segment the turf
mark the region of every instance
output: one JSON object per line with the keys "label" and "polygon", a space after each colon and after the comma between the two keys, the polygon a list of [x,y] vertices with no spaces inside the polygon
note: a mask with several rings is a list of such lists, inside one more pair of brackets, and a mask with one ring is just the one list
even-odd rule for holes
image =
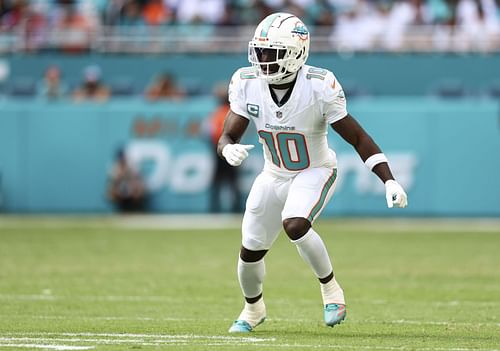
{"label": "turf", "polygon": [[238,228],[207,229],[217,220],[200,217],[191,220],[196,230],[169,226],[167,217],[164,226],[124,226],[132,221],[88,218],[58,219],[0,217],[0,349],[115,350],[409,350],[444,351],[499,350],[500,341],[500,221],[483,227],[467,222],[364,220],[322,220],[315,226],[328,246],[339,282],[343,285],[348,303],[348,318],[342,325],[331,328],[324,326],[318,283],[293,246],[282,234],[266,258],[267,270],[265,292],[268,320],[249,335],[230,335],[226,331],[243,306],[236,276],[236,265],[240,236]]}

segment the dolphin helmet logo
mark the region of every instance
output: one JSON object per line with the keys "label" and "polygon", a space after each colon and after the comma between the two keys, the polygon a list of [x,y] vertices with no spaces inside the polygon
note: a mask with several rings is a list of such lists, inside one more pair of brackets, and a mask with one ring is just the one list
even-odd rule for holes
{"label": "dolphin helmet logo", "polygon": [[309,33],[307,29],[303,23],[299,21],[294,25],[296,26],[292,29],[292,33],[297,34],[300,39],[303,40],[307,40],[308,38]]}

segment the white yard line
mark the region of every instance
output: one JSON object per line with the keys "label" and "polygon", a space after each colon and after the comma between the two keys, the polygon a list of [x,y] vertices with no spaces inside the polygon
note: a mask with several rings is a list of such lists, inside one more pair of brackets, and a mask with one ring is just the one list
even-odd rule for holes
{"label": "white yard line", "polygon": [[[7,333],[8,336],[0,336],[0,346],[5,345],[9,347],[29,347],[29,345],[36,345],[31,348],[45,348],[59,350],[83,350],[92,349],[96,347],[95,345],[128,345],[151,346],[201,345],[205,346],[214,343],[227,346],[235,346],[243,344],[252,345],[258,345],[264,342],[275,342],[276,338],[237,337],[184,334],[178,335],[140,334],[98,333]],[[59,343],[67,343],[90,344],[92,345],[78,346],[59,345]]]}
{"label": "white yard line", "polygon": [[[168,335],[170,334],[147,334],[125,333],[93,333],[89,332],[73,333],[40,332],[11,332],[9,333],[3,333],[4,336],[0,336],[0,340],[11,338],[31,338],[35,337],[40,339],[40,335],[48,339],[46,340],[55,340],[51,337],[60,337],[71,338],[91,337],[96,338],[110,338],[153,339],[163,339],[167,340],[171,339],[186,340],[200,339],[205,340],[220,340],[240,342],[258,343],[268,341],[276,341],[276,338],[263,338],[248,336],[234,336],[212,335],[180,334]],[[85,339],[79,339],[75,341],[81,341]]]}
{"label": "white yard line", "polygon": [[[299,343],[290,343],[280,344],[279,341],[269,343],[269,341],[278,341],[274,338],[270,339],[260,338],[212,336],[190,335],[166,335],[132,334],[98,333],[37,333],[41,335],[48,335],[69,336],[69,338],[27,337],[0,337],[0,346],[26,348],[40,348],[58,350],[86,350],[96,348],[92,345],[84,346],[62,345],[50,343],[50,342],[83,343],[91,343],[99,345],[126,345],[149,346],[164,346],[195,345],[211,347],[224,346],[235,346],[243,344],[252,344],[257,345],[262,348],[268,348],[272,349],[281,348],[312,349],[343,349],[384,350],[397,350],[404,351],[408,350],[419,351],[500,351],[497,349],[484,349],[461,347],[426,347],[404,346],[382,346],[344,345],[330,344],[326,345]],[[88,338],[81,336],[92,336]]]}
{"label": "white yard line", "polygon": [[26,348],[33,349],[58,350],[62,351],[79,350],[90,350],[95,348],[95,346],[74,346],[64,345],[42,344],[25,344],[5,343],[0,343],[0,347]]}

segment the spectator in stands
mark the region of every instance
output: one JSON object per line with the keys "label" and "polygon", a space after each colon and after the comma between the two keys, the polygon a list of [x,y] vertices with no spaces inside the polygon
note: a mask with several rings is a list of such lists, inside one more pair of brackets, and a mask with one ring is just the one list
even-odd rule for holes
{"label": "spectator in stands", "polygon": [[[23,25],[25,20],[28,15],[29,9],[29,3],[25,0],[16,0],[9,2],[3,1],[0,9],[3,13],[1,20],[1,24],[0,31],[8,31],[12,30],[21,25]],[[6,4],[4,3],[10,3],[10,6]]]}
{"label": "spectator in stands", "polygon": [[210,136],[211,148],[213,152],[215,168],[213,175],[212,182],[210,200],[210,210],[214,213],[222,212],[222,201],[221,196],[227,187],[230,191],[231,200],[230,205],[230,211],[236,213],[241,212],[241,194],[238,183],[239,175],[239,167],[234,167],[230,165],[224,160],[219,157],[216,153],[218,141],[222,133],[226,115],[230,109],[227,90],[227,84],[217,84],[214,89],[214,94],[218,101],[218,106],[209,118],[208,123],[209,132]]}
{"label": "spectator in stands", "polygon": [[147,99],[151,101],[166,100],[180,100],[185,97],[186,93],[182,88],[178,86],[174,77],[169,73],[164,73],[159,75],[147,89],[145,94]]}
{"label": "spectator in stands", "polygon": [[382,46],[389,50],[397,50],[401,48],[403,44],[405,35],[409,30],[411,26],[416,24],[422,20],[422,8],[419,0],[399,0],[392,3],[391,7],[385,8],[384,34],[381,36]]}
{"label": "spectator in stands", "polygon": [[[115,26],[120,24],[120,20],[121,14],[125,7],[125,0],[108,0],[103,9],[102,15],[103,19],[103,24],[107,26]],[[132,1],[127,1],[130,2]]]}
{"label": "spectator in stands", "polygon": [[80,12],[76,5],[69,3],[65,3],[61,8],[60,14],[55,22],[55,34],[54,39],[58,42],[58,46],[64,51],[70,53],[79,53],[84,52],[90,49],[94,30],[91,19],[87,18],[84,13]]}
{"label": "spectator in stands", "polygon": [[340,14],[337,19],[337,24],[334,29],[330,38],[333,44],[344,50],[355,51],[361,50],[362,51],[370,50],[384,32],[385,18],[383,8],[374,4],[365,1],[361,1],[356,3],[350,3],[343,6]]}
{"label": "spectator in stands", "polygon": [[23,25],[23,32],[24,50],[32,52],[37,51],[44,43],[46,40],[46,33],[48,22],[44,12],[44,8],[41,4],[36,6],[32,5],[26,13]]}
{"label": "spectator in stands", "polygon": [[92,65],[86,67],[84,71],[84,79],[82,83],[73,93],[73,99],[76,101],[105,101],[109,99],[110,95],[110,90],[101,80],[101,70],[98,66]]}
{"label": "spectator in stands", "polygon": [[8,12],[10,8],[8,3],[7,0],[0,0],[0,19],[3,19],[4,15]]}
{"label": "spectator in stands", "polygon": [[66,85],[62,82],[60,69],[56,66],[51,66],[46,69],[44,77],[38,88],[38,95],[41,97],[51,101],[59,100],[65,97],[67,93],[67,89]]}
{"label": "spectator in stands", "polygon": [[317,0],[312,3],[304,8],[307,20],[311,25],[313,29],[316,36],[320,35],[324,36],[328,36],[335,22],[335,11],[333,5],[327,0]]}
{"label": "spectator in stands", "polygon": [[154,25],[154,26],[166,24],[172,21],[173,17],[173,13],[171,9],[164,4],[163,0],[149,0],[145,5],[143,9],[143,15],[145,22],[149,25]]}
{"label": "spectator in stands", "polygon": [[127,159],[126,154],[123,149],[119,149],[116,155],[116,159],[109,176],[108,187],[108,198],[119,211],[128,212],[139,212],[144,211],[147,199],[146,189],[142,178],[139,172],[134,169],[129,163]]}
{"label": "spectator in stands", "polygon": [[184,24],[201,21],[204,23],[216,24],[222,21],[225,11],[225,1],[221,0],[182,0],[184,1],[179,1],[176,14],[178,22]]}
{"label": "spectator in stands", "polygon": [[141,12],[141,8],[139,3],[135,0],[128,0],[124,5],[119,23],[123,26],[141,26],[145,25],[145,22]]}
{"label": "spectator in stands", "polygon": [[457,4],[456,13],[456,20],[455,47],[460,50],[468,50],[473,49],[480,50],[487,49],[494,37],[500,33],[500,31],[498,15],[494,13],[495,6],[493,0],[459,0]]}

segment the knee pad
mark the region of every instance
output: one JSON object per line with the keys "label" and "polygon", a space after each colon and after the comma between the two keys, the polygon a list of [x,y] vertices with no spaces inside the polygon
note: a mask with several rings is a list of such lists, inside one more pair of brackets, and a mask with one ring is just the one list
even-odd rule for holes
{"label": "knee pad", "polygon": [[240,250],[240,257],[242,261],[250,263],[252,262],[256,262],[260,260],[264,257],[268,250],[263,250],[255,251],[249,250],[242,246]]}
{"label": "knee pad", "polygon": [[298,240],[308,232],[311,227],[311,223],[305,218],[299,217],[289,218],[283,220],[283,226],[286,233],[291,240]]}

